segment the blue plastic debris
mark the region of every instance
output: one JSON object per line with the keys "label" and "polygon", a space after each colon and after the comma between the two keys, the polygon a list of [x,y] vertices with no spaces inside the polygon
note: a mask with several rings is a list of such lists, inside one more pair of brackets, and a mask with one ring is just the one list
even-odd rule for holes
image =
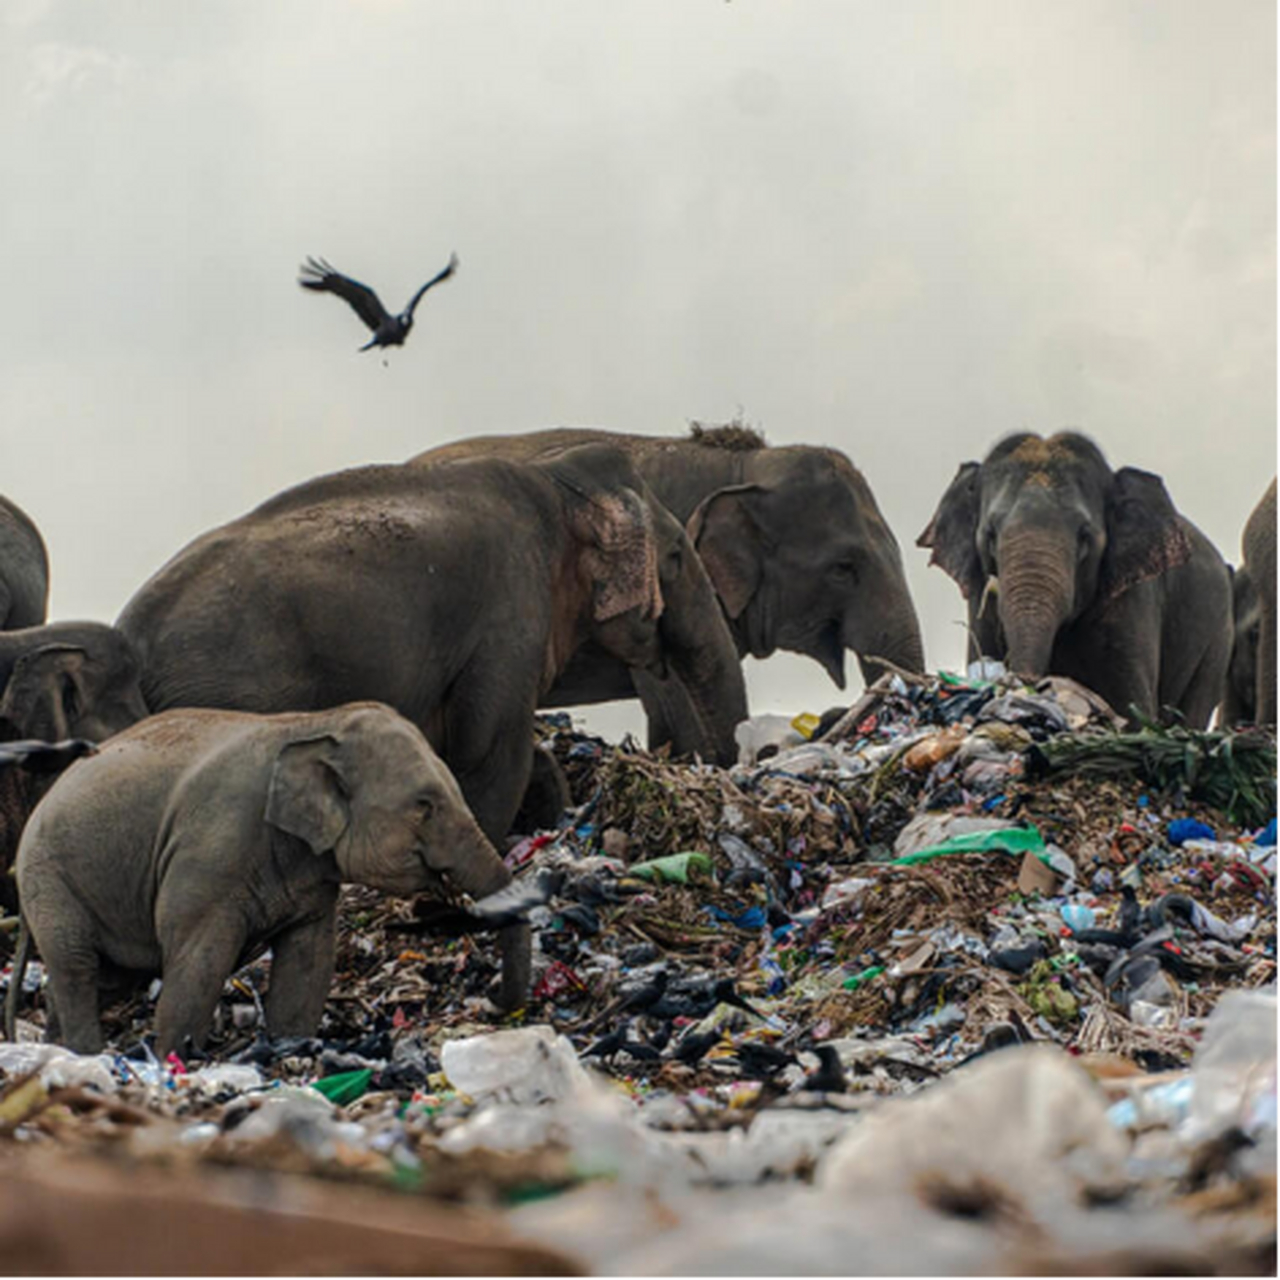
{"label": "blue plastic debris", "polygon": [[1070,903],[1063,906],[1060,911],[1060,915],[1065,925],[1074,933],[1093,927],[1096,921],[1094,910],[1080,904]]}
{"label": "blue plastic debris", "polygon": [[763,928],[767,921],[766,911],[759,906],[753,906],[735,915],[715,905],[707,905],[702,909],[714,919],[731,924],[745,930],[757,930]]}
{"label": "blue plastic debris", "polygon": [[1214,840],[1216,836],[1215,829],[1198,820],[1189,818],[1178,818],[1168,824],[1166,834],[1170,844],[1178,848],[1187,841],[1193,839]]}

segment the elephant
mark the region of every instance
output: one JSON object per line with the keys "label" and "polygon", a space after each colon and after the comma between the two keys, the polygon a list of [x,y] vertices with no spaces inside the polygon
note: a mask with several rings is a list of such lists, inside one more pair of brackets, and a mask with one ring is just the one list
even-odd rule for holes
{"label": "elephant", "polygon": [[1252,581],[1257,596],[1258,628],[1256,659],[1256,720],[1258,724],[1275,725],[1277,720],[1276,681],[1277,671],[1276,592],[1277,588],[1276,567],[1276,478],[1272,482],[1248,519],[1242,538],[1244,565]]}
{"label": "elephant", "polygon": [[[38,806],[25,831],[16,864],[24,917],[48,969],[50,1037],[83,1054],[101,1051],[100,994],[119,985],[164,979],[156,1016],[156,1047],[160,1056],[205,1041],[225,979],[267,945],[272,951],[270,984],[264,1005],[271,1036],[315,1035],[334,974],[338,885],[358,882],[399,896],[454,888],[481,898],[511,882],[510,873],[469,812],[455,780],[417,728],[384,704],[363,701],[316,712],[264,716],[230,711],[185,708],[150,717],[110,740],[97,754],[75,763]],[[529,979],[527,947],[502,972],[508,1001],[521,1001]],[[527,935],[527,926],[511,925],[506,931]]]}
{"label": "elephant", "polygon": [[[128,640],[116,629],[96,622],[61,622],[0,633],[0,742],[35,740],[54,743],[76,738],[99,744],[147,715],[141,691],[139,663]],[[54,780],[53,774],[9,767],[0,776],[0,905],[12,912],[18,905],[10,872],[25,824],[37,802]]]}
{"label": "elephant", "polygon": [[34,522],[16,504],[0,496],[0,630],[15,630],[38,626],[46,622],[49,570],[46,546]]}
{"label": "elephant", "polygon": [[[881,514],[869,485],[844,454],[832,449],[806,446],[769,447],[755,431],[732,425],[712,428],[695,427],[686,439],[635,435],[590,428],[556,428],[524,434],[477,437],[421,452],[409,460],[410,466],[436,466],[453,459],[487,454],[525,461],[588,441],[606,441],[625,451],[658,499],[686,529],[726,616],[739,657],[765,658],[780,648],[816,659],[840,689],[846,688],[845,651],[854,650],[867,683],[880,673],[877,657],[916,673],[924,669],[923,643],[897,543]],[[649,716],[651,745],[671,739],[678,750],[688,750],[687,711],[681,708],[678,689],[645,689],[620,663],[586,645],[546,696],[546,706],[574,705],[641,696]],[[731,762],[737,755],[732,741],[723,753]]]}
{"label": "elephant", "polygon": [[535,707],[580,645],[590,639],[628,667],[680,674],[710,716],[744,711],[741,675],[731,643],[723,630],[700,647],[663,647],[658,556],[663,545],[680,557],[694,555],[683,534],[619,450],[592,443],[531,464],[484,457],[436,468],[368,467],[319,478],[273,498],[248,515],[198,539],[164,566],[127,604],[118,622],[142,656],[144,695],[153,711],[192,704],[255,711],[313,710],[362,697],[386,701],[420,727],[453,771],[483,831],[496,844],[508,833],[530,778]]}
{"label": "elephant", "polygon": [[1257,693],[1259,676],[1258,661],[1261,619],[1259,595],[1248,569],[1243,565],[1232,573],[1233,625],[1233,645],[1223,701],[1219,711],[1219,723],[1224,729],[1256,722],[1258,711]]}
{"label": "elephant", "polygon": [[999,440],[982,463],[963,463],[916,544],[931,550],[931,560],[956,581],[968,603],[971,657],[1002,657],[1014,672],[1030,679],[1050,674],[1071,677],[1098,693],[1122,716],[1180,718],[1193,727],[1206,727],[1219,699],[1231,649],[1231,588],[1228,569],[1208,539],[1175,509],[1159,476],[1127,466],[1113,473],[1096,443],[1077,432],[1064,431],[1046,438],[1026,431]]}

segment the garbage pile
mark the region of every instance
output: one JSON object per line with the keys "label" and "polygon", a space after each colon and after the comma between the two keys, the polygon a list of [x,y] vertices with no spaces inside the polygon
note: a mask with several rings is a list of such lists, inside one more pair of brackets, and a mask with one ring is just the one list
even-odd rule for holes
{"label": "garbage pile", "polygon": [[[849,1230],[848,1197],[864,1202],[869,1264],[855,1268],[842,1248],[825,1269],[878,1271],[874,1225],[925,1206],[958,1227],[952,1256],[991,1270],[990,1229],[1012,1250],[1037,1246],[1062,1260],[1088,1206],[1123,1202],[1137,1235],[1108,1227],[1116,1244],[1205,1250],[1206,1233],[1182,1212],[1193,1195],[1214,1190],[1214,1231],[1237,1210],[1235,1265],[1274,1265],[1274,1212],[1258,1226],[1268,1159],[1275,1203],[1276,741],[1259,730],[1220,734],[1145,726],[1130,732],[1089,691],[1057,678],[1030,689],[986,663],[962,678],[885,676],[848,711],[826,717],[758,717],[740,727],[741,761],[731,770],[680,762],[581,733],[566,715],[543,720],[544,745],[564,770],[575,805],[556,828],[513,840],[505,855],[517,878],[493,911],[526,915],[535,930],[534,984],[527,1010],[504,1022],[489,999],[499,972],[494,938],[454,904],[397,902],[361,887],[343,890],[336,979],[319,1038],[268,1041],[261,1017],[269,955],[229,981],[205,1056],[157,1062],[146,1044],[156,990],[107,1012],[103,1025],[118,1051],[85,1059],[34,1042],[0,1046],[0,1154],[15,1142],[350,1179],[506,1207],[527,1231],[559,1220],[546,1197],[612,1187],[599,1212],[620,1211],[628,1189],[733,1189],[744,1214],[741,1241],[754,1240],[748,1190],[765,1179],[798,1179],[796,1215],[814,1214],[813,1249]],[[999,1073],[1035,1081],[1022,1105],[1063,1117],[1062,1149],[1097,1167],[1075,1172],[1070,1211],[1048,1212],[1050,1172],[1024,1178],[1018,1160],[1058,1162],[1041,1144],[1060,1140],[1033,1118],[1030,1145],[938,1121],[970,1089],[1012,1099]],[[714,1249],[672,1208],[667,1254],[649,1254],[652,1211],[632,1207],[639,1270],[706,1268]],[[992,1136],[990,1160],[955,1161],[949,1153]],[[944,1230],[917,1268],[947,1270]],[[577,1241],[589,1266],[617,1265],[590,1252],[599,1221]],[[898,1170],[864,1186],[872,1153]],[[40,1035],[39,1007],[21,1024],[22,1040]],[[774,1271],[798,1269],[764,1245]],[[1214,1043],[1233,1065],[1215,1077]],[[1178,1200],[1176,1231],[1161,1217]]]}

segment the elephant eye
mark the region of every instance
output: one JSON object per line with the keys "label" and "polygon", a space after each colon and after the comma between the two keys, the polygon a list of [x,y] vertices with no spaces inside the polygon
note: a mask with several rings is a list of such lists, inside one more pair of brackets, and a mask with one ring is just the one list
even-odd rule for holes
{"label": "elephant eye", "polygon": [[851,559],[846,558],[833,562],[830,568],[830,573],[838,579],[846,581],[856,581],[858,576],[858,569],[856,563]]}
{"label": "elephant eye", "polygon": [[415,806],[421,818],[424,820],[430,819],[434,813],[435,805],[433,798],[428,795],[420,795],[415,802]]}

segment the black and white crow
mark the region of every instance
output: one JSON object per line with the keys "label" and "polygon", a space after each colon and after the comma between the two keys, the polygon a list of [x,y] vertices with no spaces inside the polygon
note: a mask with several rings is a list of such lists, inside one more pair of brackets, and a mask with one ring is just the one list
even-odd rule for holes
{"label": "black and white crow", "polygon": [[396,315],[389,314],[372,288],[340,273],[323,259],[308,258],[301,270],[299,285],[310,290],[331,292],[344,299],[373,333],[373,338],[358,350],[364,351],[376,347],[402,346],[412,327],[415,309],[424,294],[434,286],[450,277],[458,266],[457,256],[453,253],[446,267],[421,287],[414,295],[402,312]]}

